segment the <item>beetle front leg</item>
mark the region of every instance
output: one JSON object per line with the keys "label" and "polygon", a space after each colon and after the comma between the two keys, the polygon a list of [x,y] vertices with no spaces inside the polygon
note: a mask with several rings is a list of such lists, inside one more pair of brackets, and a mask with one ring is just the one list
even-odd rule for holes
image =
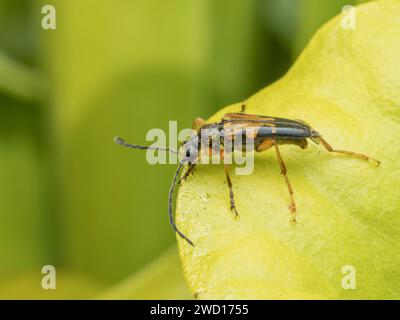
{"label": "beetle front leg", "polygon": [[292,218],[291,220],[292,222],[296,222],[296,206],[295,202],[293,189],[287,175],[287,169],[284,163],[282,158],[277,144],[274,144],[275,149],[278,161],[280,166],[281,172],[285,179],[285,181],[287,185],[291,201],[290,208],[292,214]]}
{"label": "beetle front leg", "polygon": [[330,144],[321,137],[318,137],[317,140],[322,143],[322,144],[328,151],[332,153],[336,153],[343,154],[358,158],[363,160],[370,161],[368,160],[372,161],[378,166],[380,165],[380,161],[376,159],[370,157],[364,154],[352,152],[352,151],[341,150],[337,150],[333,148]]}
{"label": "beetle front leg", "polygon": [[189,166],[187,170],[184,175],[183,175],[179,181],[179,185],[180,184],[188,178],[190,174],[193,174],[195,166],[197,165],[195,164],[189,163]]}

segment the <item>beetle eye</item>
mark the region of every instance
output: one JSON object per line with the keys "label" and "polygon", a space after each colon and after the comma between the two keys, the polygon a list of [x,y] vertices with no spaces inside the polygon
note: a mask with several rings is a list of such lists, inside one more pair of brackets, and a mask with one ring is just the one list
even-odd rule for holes
{"label": "beetle eye", "polygon": [[185,150],[185,158],[188,162],[192,163],[196,160],[197,154],[197,150],[194,146],[190,146],[189,148]]}

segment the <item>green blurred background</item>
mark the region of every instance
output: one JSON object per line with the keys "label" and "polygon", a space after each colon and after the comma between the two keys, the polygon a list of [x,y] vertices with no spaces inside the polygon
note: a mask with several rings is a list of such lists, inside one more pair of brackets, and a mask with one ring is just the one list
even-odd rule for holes
{"label": "green blurred background", "polygon": [[[355,1],[279,0],[93,0],[25,1],[0,0],[0,298],[192,298],[182,279],[174,237],[167,219],[167,195],[174,165],[154,166],[147,164],[144,152],[126,150],[115,145],[112,141],[114,134],[136,143],[145,143],[146,132],[152,128],[168,129],[168,120],[178,120],[180,128],[188,127],[196,116],[207,118],[223,106],[242,100],[277,79],[285,73],[317,28],[330,18],[340,13],[343,6]],[[57,272],[57,290],[41,289],[41,267],[48,264],[55,265]],[[42,6],[46,4],[56,6],[57,30],[41,29]]]}

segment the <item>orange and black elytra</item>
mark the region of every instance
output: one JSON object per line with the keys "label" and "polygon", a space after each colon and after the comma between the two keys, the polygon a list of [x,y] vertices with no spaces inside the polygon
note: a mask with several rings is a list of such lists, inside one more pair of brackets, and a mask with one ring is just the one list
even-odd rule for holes
{"label": "orange and black elytra", "polygon": [[[326,150],[332,153],[342,154],[373,162],[378,166],[380,161],[363,154],[350,151],[335,149],[316,131],[308,124],[301,120],[295,120],[259,115],[242,113],[229,113],[224,115],[220,122],[206,124],[205,120],[198,118],[193,122],[193,129],[197,132],[181,145],[185,148],[185,157],[180,160],[173,179],[169,193],[168,206],[170,223],[175,232],[176,232],[191,245],[194,246],[193,242],[176,227],[172,208],[173,194],[180,171],[184,165],[188,165],[188,169],[182,177],[179,182],[186,180],[193,171],[204,148],[210,154],[214,153],[214,145],[210,144],[210,136],[205,135],[207,141],[203,141],[205,136],[201,134],[205,130],[214,130],[217,134],[211,138],[218,138],[221,158],[224,158],[224,152],[230,152],[233,150],[224,150],[224,141],[234,139],[233,135],[240,135],[244,137],[252,131],[252,138],[254,142],[254,151],[262,152],[274,147],[282,176],[283,175],[290,197],[290,203],[291,221],[296,223],[296,207],[293,189],[287,174],[287,170],[279,149],[279,145],[288,144],[296,145],[303,149],[307,148],[309,139],[317,144],[321,143]],[[229,190],[230,207],[236,216],[240,215],[235,205],[233,189],[231,179],[229,173],[229,165],[224,163],[225,175]],[[167,148],[149,147],[129,144],[117,136],[114,140],[116,143],[125,147],[137,149],[150,149],[167,151],[177,153],[177,151]],[[246,139],[241,140],[245,148]]]}

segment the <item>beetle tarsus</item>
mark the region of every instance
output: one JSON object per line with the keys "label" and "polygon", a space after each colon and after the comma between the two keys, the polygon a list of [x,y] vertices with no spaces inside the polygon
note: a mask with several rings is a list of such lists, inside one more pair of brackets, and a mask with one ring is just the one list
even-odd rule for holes
{"label": "beetle tarsus", "polygon": [[231,211],[233,211],[235,215],[235,218],[239,218],[240,215],[239,214],[234,204],[232,205],[231,203]]}

